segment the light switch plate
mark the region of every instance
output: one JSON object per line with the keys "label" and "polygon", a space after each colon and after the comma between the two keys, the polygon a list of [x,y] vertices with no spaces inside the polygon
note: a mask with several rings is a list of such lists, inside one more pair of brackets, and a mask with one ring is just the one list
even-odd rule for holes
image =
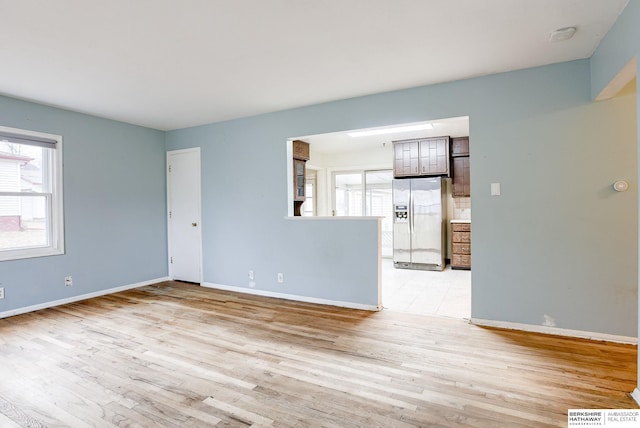
{"label": "light switch plate", "polygon": [[491,183],[491,195],[494,196],[500,196],[501,194],[501,184],[499,183]]}

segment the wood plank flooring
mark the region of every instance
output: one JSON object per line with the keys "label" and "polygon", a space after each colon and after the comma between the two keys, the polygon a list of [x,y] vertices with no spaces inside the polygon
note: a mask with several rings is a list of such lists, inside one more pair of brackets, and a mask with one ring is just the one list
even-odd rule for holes
{"label": "wood plank flooring", "polygon": [[568,408],[638,408],[628,394],[635,387],[637,347],[633,346],[483,328],[460,321],[383,311],[378,313],[337,308],[223,292],[177,282],[168,282],[0,320],[0,427],[244,427],[248,426],[309,427],[527,427],[566,426]]}

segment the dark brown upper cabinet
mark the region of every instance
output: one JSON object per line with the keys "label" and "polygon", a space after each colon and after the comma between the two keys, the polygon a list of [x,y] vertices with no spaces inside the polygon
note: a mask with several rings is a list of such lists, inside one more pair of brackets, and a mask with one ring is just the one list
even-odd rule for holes
{"label": "dark brown upper cabinet", "polygon": [[452,197],[470,197],[470,168],[469,145],[469,137],[451,138],[452,178]]}
{"label": "dark brown upper cabinet", "polygon": [[308,161],[310,158],[310,144],[300,140],[294,140],[292,143],[293,158],[305,161]]}
{"label": "dark brown upper cabinet", "polygon": [[293,165],[293,200],[294,216],[301,216],[301,207],[306,198],[305,191],[306,162],[310,156],[309,143],[295,139],[292,143]]}
{"label": "dark brown upper cabinet", "polygon": [[469,156],[459,156],[452,159],[453,168],[452,187],[453,187],[452,194],[453,197],[470,197],[470,160]]}
{"label": "dark brown upper cabinet", "polygon": [[449,136],[430,138],[394,141],[394,177],[420,176],[439,175],[449,175]]}
{"label": "dark brown upper cabinet", "polygon": [[464,156],[469,156],[469,137],[460,137],[456,138],[451,138],[451,157]]}

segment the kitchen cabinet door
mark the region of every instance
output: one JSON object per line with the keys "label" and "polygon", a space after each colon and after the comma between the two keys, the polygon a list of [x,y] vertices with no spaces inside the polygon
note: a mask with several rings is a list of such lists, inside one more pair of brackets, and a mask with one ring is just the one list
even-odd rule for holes
{"label": "kitchen cabinet door", "polygon": [[292,143],[293,165],[293,208],[294,216],[301,216],[301,207],[306,198],[305,192],[306,180],[305,176],[306,172],[306,162],[310,157],[310,147],[309,143],[299,140],[294,140]]}
{"label": "kitchen cabinet door", "polygon": [[469,137],[458,137],[451,139],[451,157],[464,156],[469,156]]}
{"label": "kitchen cabinet door", "polygon": [[294,166],[294,201],[305,201],[305,176],[306,170],[305,165],[305,161],[296,159],[295,158],[293,162]]}
{"label": "kitchen cabinet door", "polygon": [[452,269],[471,269],[471,223],[452,223],[452,244],[451,265]]}
{"label": "kitchen cabinet door", "polygon": [[454,157],[452,161],[453,167],[453,177],[452,181],[453,187],[453,197],[470,197],[470,161],[468,155],[463,157]]}
{"label": "kitchen cabinet door", "polygon": [[394,176],[397,177],[417,175],[419,174],[419,145],[417,141],[408,141],[406,142],[398,142],[394,143]]}
{"label": "kitchen cabinet door", "polygon": [[421,140],[420,143],[420,175],[447,175],[449,172],[448,141],[448,137],[446,138],[437,138]]}
{"label": "kitchen cabinet door", "polygon": [[438,137],[434,138],[394,141],[394,177],[421,176],[449,175],[449,137]]}
{"label": "kitchen cabinet door", "polygon": [[294,140],[292,143],[292,148],[293,158],[306,161],[310,159],[310,144],[300,140]]}

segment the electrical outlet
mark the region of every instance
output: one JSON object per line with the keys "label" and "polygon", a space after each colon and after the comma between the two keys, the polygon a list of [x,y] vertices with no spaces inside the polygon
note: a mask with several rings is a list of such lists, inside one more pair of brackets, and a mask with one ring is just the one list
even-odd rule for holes
{"label": "electrical outlet", "polygon": [[2,286],[0,289],[0,299],[4,299],[5,296],[4,289]]}
{"label": "electrical outlet", "polygon": [[277,282],[280,283],[284,283],[284,277],[283,273],[278,273],[277,276]]}
{"label": "electrical outlet", "polygon": [[253,270],[249,270],[248,272],[249,286],[250,288],[254,288],[256,285],[255,278],[255,274]]}
{"label": "electrical outlet", "polygon": [[66,288],[67,287],[69,287],[73,285],[72,276],[66,276],[64,279]]}

